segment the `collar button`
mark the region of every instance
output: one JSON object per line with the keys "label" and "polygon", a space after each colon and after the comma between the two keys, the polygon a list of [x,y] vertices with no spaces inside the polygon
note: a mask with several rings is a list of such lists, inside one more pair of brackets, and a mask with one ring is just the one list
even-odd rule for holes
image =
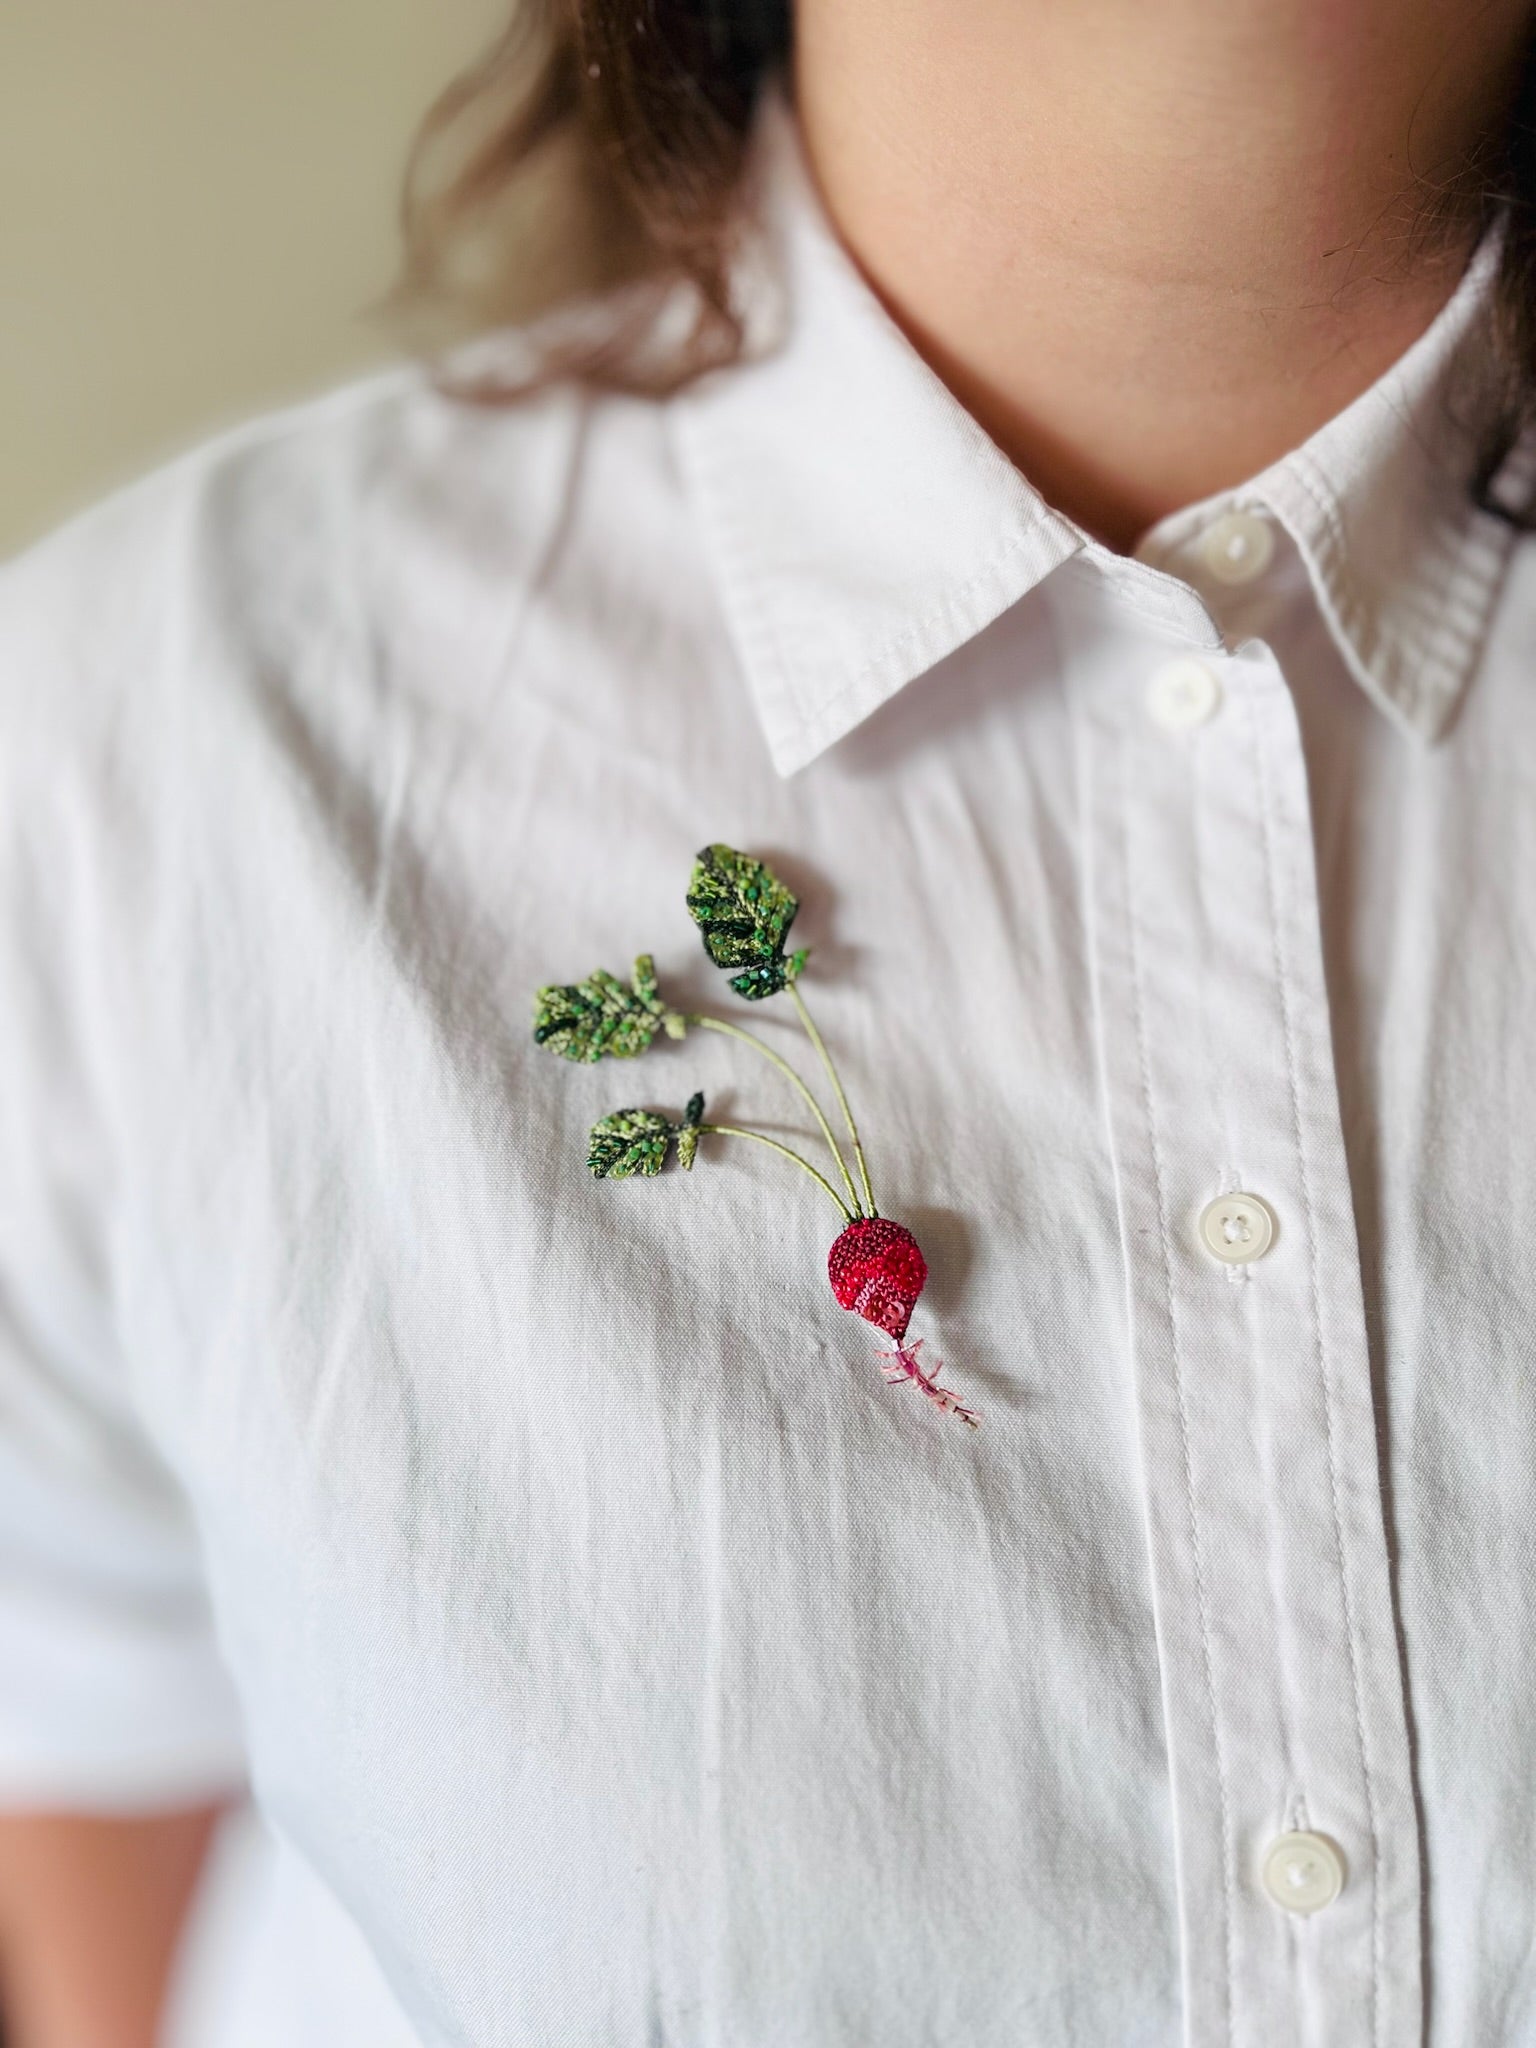
{"label": "collar button", "polygon": [[1257,580],[1269,566],[1274,554],[1275,538],[1272,522],[1262,514],[1250,511],[1234,510],[1217,519],[1205,531],[1200,540],[1200,553],[1207,569],[1216,580],[1226,585],[1241,585]]}

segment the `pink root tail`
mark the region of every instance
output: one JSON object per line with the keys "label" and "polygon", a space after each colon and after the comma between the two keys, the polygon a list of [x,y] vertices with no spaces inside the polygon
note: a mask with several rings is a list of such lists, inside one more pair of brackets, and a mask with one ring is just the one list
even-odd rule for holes
{"label": "pink root tail", "polygon": [[943,1362],[936,1364],[931,1374],[919,1363],[918,1356],[923,1340],[919,1339],[910,1344],[898,1344],[894,1350],[878,1354],[882,1361],[882,1373],[887,1384],[910,1383],[944,1413],[953,1414],[971,1428],[979,1427],[979,1416],[975,1411],[964,1405],[950,1389],[937,1383]]}

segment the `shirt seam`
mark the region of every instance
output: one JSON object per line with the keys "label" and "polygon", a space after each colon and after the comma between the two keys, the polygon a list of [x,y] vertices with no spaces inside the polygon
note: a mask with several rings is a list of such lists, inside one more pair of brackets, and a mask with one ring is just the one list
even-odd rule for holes
{"label": "shirt seam", "polygon": [[[1224,1753],[1214,1683],[1209,1602],[1205,1582],[1202,1542],[1194,1489],[1187,1406],[1183,1382],[1181,1337],[1171,1259],[1171,1222],[1162,1152],[1153,1106],[1146,1026],[1140,930],[1134,890],[1129,807],[1121,800],[1121,843],[1140,1092],[1151,1157],[1159,1223],[1164,1296],[1169,1325],[1187,1521],[1190,1537],[1202,1655],[1202,1675],[1215,1765],[1221,1829],[1224,1956],[1223,2000],[1227,2038],[1236,2040],[1234,1936],[1236,1905],[1232,1826]],[[1123,738],[1117,748],[1123,790]]]}
{"label": "shirt seam", "polygon": [[[1195,882],[1203,933],[1213,935],[1208,886],[1208,877],[1219,872],[1219,860],[1213,855],[1208,827],[1211,806],[1197,736],[1191,760],[1191,831],[1196,849]],[[1298,1723],[1295,1676],[1284,1663],[1282,1642],[1282,1671],[1278,1704],[1280,1766],[1289,1804],[1301,1779],[1295,1756],[1295,1737]],[[1273,1429],[1267,1417],[1261,1433],[1259,1401],[1249,1404],[1246,1434],[1254,1469],[1262,1471],[1273,1464]],[[1246,1291],[1242,1312],[1246,1327],[1252,1336],[1256,1271],[1252,1264],[1232,1264],[1223,1269],[1228,1285]],[[1265,1526],[1264,1571],[1274,1613],[1284,1618],[1287,1609],[1277,1577],[1279,1569],[1272,1527]],[[1219,1092],[1222,1137],[1229,1161],[1239,1160],[1244,1147],[1232,1124],[1231,1090],[1224,1084]],[[1218,1169],[1218,1194],[1236,1194],[1251,1182],[1243,1166],[1223,1163]]]}
{"label": "shirt seam", "polygon": [[1371,2039],[1381,2048],[1382,1913],[1379,1816],[1367,1742],[1357,1648],[1355,1610],[1341,1509],[1332,1371],[1322,1315],[1317,1220],[1308,1151],[1303,1132],[1296,1034],[1285,969],[1285,949],[1281,936],[1277,879],[1277,849],[1273,826],[1273,796],[1254,705],[1248,703],[1245,721],[1258,790],[1261,827],[1264,844],[1272,958],[1285,1043],[1288,1091],[1307,1237],[1309,1293],[1313,1328],[1313,1350],[1323,1391],[1324,1424],[1329,1468],[1331,1516],[1344,1615],[1352,1700],[1369,1835],[1371,1903]]}

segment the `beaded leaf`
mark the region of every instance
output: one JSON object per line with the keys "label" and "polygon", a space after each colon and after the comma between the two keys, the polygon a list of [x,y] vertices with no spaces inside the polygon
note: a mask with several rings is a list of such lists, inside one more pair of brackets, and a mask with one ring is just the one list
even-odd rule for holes
{"label": "beaded leaf", "polygon": [[690,913],[699,927],[707,955],[718,968],[736,970],[729,985],[746,1000],[757,1000],[778,993],[797,978],[808,956],[804,948],[786,956],[783,943],[799,907],[797,899],[765,864],[722,844],[712,844],[697,855],[686,900]]}
{"label": "beaded leaf", "polygon": [[652,1177],[660,1173],[678,1129],[663,1114],[629,1107],[604,1117],[591,1128],[588,1166],[595,1177],[620,1179],[636,1175]]}
{"label": "beaded leaf", "polygon": [[642,1054],[665,1025],[671,1034],[672,1013],[660,997],[652,956],[640,955],[634,963],[631,987],[627,989],[615,976],[600,968],[576,985],[548,985],[535,992],[534,1035],[536,1042],[570,1061],[593,1063],[606,1056],[629,1058]]}

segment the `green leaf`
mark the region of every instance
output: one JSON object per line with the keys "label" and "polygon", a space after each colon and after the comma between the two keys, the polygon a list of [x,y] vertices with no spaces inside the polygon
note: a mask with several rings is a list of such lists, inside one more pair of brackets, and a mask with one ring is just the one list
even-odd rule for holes
{"label": "green leaf", "polygon": [[679,1166],[685,1171],[691,1171],[696,1156],[700,1134],[698,1127],[703,1117],[705,1102],[704,1094],[697,1092],[690,1099],[686,1107],[683,1124],[677,1135],[677,1154]]}
{"label": "green leaf", "polygon": [[535,1041],[568,1060],[593,1063],[606,1056],[629,1058],[645,1052],[663,1025],[672,1033],[673,1014],[660,996],[652,957],[644,954],[635,960],[630,989],[601,968],[576,985],[549,985],[536,991],[534,1010]]}
{"label": "green leaf", "polygon": [[667,1118],[655,1112],[630,1107],[603,1117],[591,1128],[588,1166],[597,1178],[623,1178],[635,1175],[651,1177],[660,1173],[678,1129]]}
{"label": "green leaf", "polygon": [[785,958],[784,942],[799,906],[796,898],[765,864],[724,845],[715,843],[699,852],[690,881],[686,904],[701,932],[707,955],[718,968],[736,970],[730,986],[747,1000],[758,1000],[779,992],[797,977],[807,956],[803,950]]}

